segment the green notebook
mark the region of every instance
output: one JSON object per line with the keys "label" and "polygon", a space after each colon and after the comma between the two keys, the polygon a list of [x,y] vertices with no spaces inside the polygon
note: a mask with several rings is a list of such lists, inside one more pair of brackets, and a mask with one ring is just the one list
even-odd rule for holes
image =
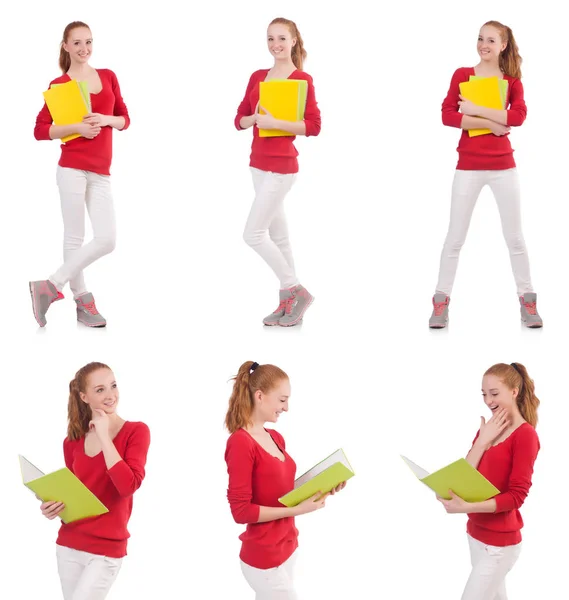
{"label": "green notebook", "polygon": [[319,463],[295,481],[293,490],[281,498],[279,498],[279,502],[288,507],[296,506],[319,492],[328,493],[337,486],[354,476],[355,474],[342,449],[341,448]]}
{"label": "green notebook", "polygon": [[[88,83],[85,81],[77,81],[82,95],[89,112],[92,112],[90,93],[89,94]],[[51,88],[52,87],[56,87],[64,84],[52,84]]]}
{"label": "green notebook", "polygon": [[501,492],[463,458],[456,461],[432,474],[429,473],[402,455],[403,459],[417,477],[421,481],[431,489],[440,497],[444,499],[450,499],[449,489],[461,498],[468,502],[479,502],[488,500]]}
{"label": "green notebook", "polygon": [[[508,86],[508,81],[505,79],[499,79],[498,82],[499,82],[500,92],[502,102],[504,109],[506,106],[506,102]],[[471,75],[469,78],[470,81],[474,80],[483,79],[482,76]]]}
{"label": "green notebook", "polygon": [[46,475],[21,455],[19,455],[20,465],[24,485],[34,492],[43,502],[54,501],[63,502],[66,508],[58,515],[65,524],[89,517],[105,514],[108,510],[99,500],[67,467]]}

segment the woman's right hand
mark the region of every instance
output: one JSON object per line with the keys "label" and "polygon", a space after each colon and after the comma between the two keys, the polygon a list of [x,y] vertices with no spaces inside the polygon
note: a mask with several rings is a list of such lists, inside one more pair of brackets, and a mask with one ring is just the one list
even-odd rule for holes
{"label": "woman's right hand", "polygon": [[481,417],[481,422],[479,435],[477,441],[484,446],[490,446],[503,432],[510,424],[509,416],[505,408],[501,408],[495,412],[488,422],[485,421],[484,417]]}
{"label": "woman's right hand", "polygon": [[54,519],[64,510],[65,506],[62,502],[52,501],[47,502],[43,502],[40,507],[43,515],[50,520]]}
{"label": "woman's right hand", "polygon": [[102,128],[98,125],[92,125],[88,123],[83,122],[77,125],[77,132],[83,137],[88,139],[92,139],[96,137],[100,132]]}
{"label": "woman's right hand", "polygon": [[490,123],[489,127],[493,134],[497,136],[501,136],[505,135],[509,133],[511,128],[505,125],[493,122],[490,122]]}
{"label": "woman's right hand", "polygon": [[301,503],[296,507],[298,515],[306,514],[324,508],[326,500],[330,493],[323,494],[322,492],[318,492],[312,496]]}

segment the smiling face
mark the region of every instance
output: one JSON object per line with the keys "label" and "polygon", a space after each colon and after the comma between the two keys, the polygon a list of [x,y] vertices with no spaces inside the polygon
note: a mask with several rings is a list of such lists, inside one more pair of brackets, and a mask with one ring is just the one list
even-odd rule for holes
{"label": "smiling face", "polygon": [[90,29],[83,27],[77,27],[70,31],[67,39],[63,45],[64,49],[69,53],[72,65],[82,65],[87,63],[91,55],[92,49],[92,35]]}
{"label": "smiling face", "polygon": [[517,408],[516,400],[518,393],[518,389],[511,389],[505,385],[501,379],[494,375],[485,375],[482,384],[482,392],[485,404],[493,413],[502,408],[506,409],[508,414],[512,414]]}
{"label": "smiling face", "polygon": [[493,62],[497,62],[500,54],[506,47],[507,44],[501,38],[500,32],[496,27],[490,26],[484,26],[480,31],[477,44],[478,53],[482,61]]}
{"label": "smiling face", "polygon": [[288,402],[291,392],[290,383],[288,379],[282,379],[278,381],[273,389],[266,393],[259,390],[255,393],[255,408],[256,416],[260,421],[276,423],[281,413],[288,411]]}
{"label": "smiling face", "polygon": [[91,411],[99,408],[109,415],[114,414],[116,411],[119,399],[119,394],[118,389],[113,372],[108,369],[98,369],[90,374],[86,380],[85,391],[80,393],[81,400],[90,406]]}
{"label": "smiling face", "polygon": [[270,52],[276,60],[290,60],[292,49],[296,43],[296,39],[293,38],[289,29],[288,26],[281,24],[273,24],[268,27],[267,38],[268,48]]}

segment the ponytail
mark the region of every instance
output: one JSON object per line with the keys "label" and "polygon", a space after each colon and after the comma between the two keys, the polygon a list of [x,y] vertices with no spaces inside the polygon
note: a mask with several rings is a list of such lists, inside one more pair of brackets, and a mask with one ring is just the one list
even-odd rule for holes
{"label": "ponytail", "polygon": [[88,25],[83,22],[79,21],[75,21],[70,23],[65,27],[60,45],[59,62],[59,66],[63,74],[67,73],[71,65],[71,61],[69,53],[65,50],[64,45],[68,40],[70,35],[74,29],[82,27],[90,29]]}
{"label": "ponytail", "polygon": [[520,56],[518,47],[511,28],[497,21],[489,21],[483,26],[492,26],[499,30],[501,39],[506,44],[506,48],[500,53],[499,60],[500,69],[507,75],[511,77],[521,79],[522,75],[521,71],[522,57]]}
{"label": "ponytail", "polygon": [[252,418],[254,407],[254,395],[259,390],[265,393],[271,392],[279,381],[289,378],[281,368],[269,364],[261,365],[252,361],[247,361],[241,365],[237,374],[233,379],[234,383],[225,420],[225,425],[229,432],[233,433],[252,424]]}
{"label": "ponytail", "polygon": [[100,369],[110,369],[107,365],[97,362],[93,362],[86,365],[79,370],[69,385],[68,418],[68,425],[67,436],[69,440],[77,440],[83,437],[89,430],[89,423],[92,417],[91,409],[88,404],[83,401],[80,394],[85,392],[87,379],[90,374]]}
{"label": "ponytail", "polygon": [[303,69],[304,62],[307,56],[307,52],[304,48],[304,43],[296,24],[292,21],[285,18],[275,18],[269,25],[280,24],[287,26],[293,39],[296,39],[296,44],[292,47],[291,54],[291,59],[297,70],[302,71]]}
{"label": "ponytail", "polygon": [[516,400],[518,408],[524,420],[535,428],[538,421],[538,409],[540,401],[535,394],[535,386],[534,381],[530,378],[526,368],[520,363],[513,363],[509,365],[500,363],[493,366],[486,371],[485,375],[494,375],[500,378],[509,389],[518,389],[518,393]]}

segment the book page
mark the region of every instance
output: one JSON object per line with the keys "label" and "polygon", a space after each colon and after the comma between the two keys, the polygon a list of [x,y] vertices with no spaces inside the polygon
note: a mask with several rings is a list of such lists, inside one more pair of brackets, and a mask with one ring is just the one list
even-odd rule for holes
{"label": "book page", "polygon": [[339,449],[331,455],[315,466],[296,480],[294,485],[294,489],[298,488],[333,465],[339,462],[343,464],[352,472],[352,468],[347,459],[342,449]]}
{"label": "book page", "polygon": [[22,476],[24,483],[27,483],[43,476],[45,474],[36,467],[26,459],[23,456],[19,455],[20,465]]}
{"label": "book page", "polygon": [[427,471],[420,467],[416,464],[407,458],[403,456],[401,456],[401,457],[411,469],[416,476],[421,480],[426,477],[430,475]]}

